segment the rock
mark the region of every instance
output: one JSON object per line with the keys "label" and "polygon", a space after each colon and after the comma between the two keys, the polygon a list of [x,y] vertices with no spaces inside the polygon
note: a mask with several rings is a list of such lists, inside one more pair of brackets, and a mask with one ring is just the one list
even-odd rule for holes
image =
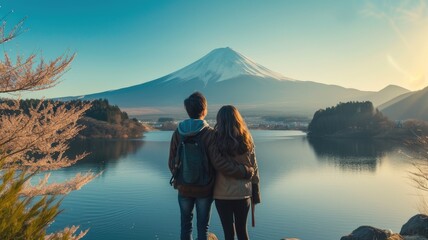
{"label": "rock", "polygon": [[405,240],[405,238],[399,234],[393,234],[388,238],[386,239],[388,240]]}
{"label": "rock", "polygon": [[428,238],[422,237],[423,236],[418,236],[414,235],[416,236],[404,236],[404,240],[428,240]]}
{"label": "rock", "polygon": [[[208,235],[208,240],[218,240],[218,239],[214,233],[209,232]],[[194,239],[197,240],[198,240],[198,238]]]}
{"label": "rock", "polygon": [[424,236],[422,237],[428,238],[428,215],[421,214],[417,214],[408,220],[408,222],[403,225],[400,232],[401,235],[411,235],[409,236],[415,235]]}
{"label": "rock", "polygon": [[[381,240],[393,240],[388,238],[392,236],[392,235],[390,231],[386,230],[383,230],[369,226],[360,226],[360,227],[353,231],[350,235],[341,237],[341,240],[374,240],[372,239]],[[395,239],[399,239],[401,238],[397,238]]]}
{"label": "rock", "polygon": [[208,236],[208,240],[218,240],[218,239],[214,233],[209,233]]}

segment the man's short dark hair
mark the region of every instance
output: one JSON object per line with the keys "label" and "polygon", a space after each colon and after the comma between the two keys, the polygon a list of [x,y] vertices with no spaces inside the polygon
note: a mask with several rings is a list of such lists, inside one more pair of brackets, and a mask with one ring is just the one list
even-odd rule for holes
{"label": "man's short dark hair", "polygon": [[206,99],[201,92],[195,92],[194,93],[184,100],[184,102],[185,108],[190,118],[195,119],[197,119],[201,117],[207,107],[207,103]]}

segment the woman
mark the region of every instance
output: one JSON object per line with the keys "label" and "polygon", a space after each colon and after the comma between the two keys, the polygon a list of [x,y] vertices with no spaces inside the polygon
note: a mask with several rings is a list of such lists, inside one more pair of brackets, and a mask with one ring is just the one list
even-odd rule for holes
{"label": "woman", "polygon": [[217,172],[214,190],[214,197],[217,210],[223,227],[225,240],[234,240],[235,230],[239,240],[249,240],[246,223],[248,214],[251,204],[256,204],[260,202],[259,185],[259,177],[253,140],[245,122],[239,112],[234,106],[226,105],[221,108],[217,115],[217,122],[215,126],[216,134],[216,143],[222,156],[237,162],[243,164],[253,167],[255,171],[252,179],[237,179],[232,177],[224,176],[221,172]]}

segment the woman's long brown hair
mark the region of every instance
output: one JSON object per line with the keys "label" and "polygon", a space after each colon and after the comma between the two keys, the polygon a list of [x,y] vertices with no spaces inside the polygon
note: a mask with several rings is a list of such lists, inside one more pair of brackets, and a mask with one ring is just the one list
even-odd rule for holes
{"label": "woman's long brown hair", "polygon": [[234,156],[254,151],[254,145],[252,137],[250,133],[244,120],[238,110],[234,106],[230,105],[225,105],[218,111],[217,118],[217,122],[215,126],[216,134],[216,143],[221,153],[225,155]]}

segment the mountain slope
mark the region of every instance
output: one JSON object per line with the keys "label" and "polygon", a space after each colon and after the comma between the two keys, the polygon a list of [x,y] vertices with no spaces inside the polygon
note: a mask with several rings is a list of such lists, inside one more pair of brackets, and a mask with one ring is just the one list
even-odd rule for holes
{"label": "mountain slope", "polygon": [[257,114],[272,114],[276,113],[287,114],[296,114],[310,116],[318,109],[336,105],[339,102],[372,100],[375,106],[385,102],[407,90],[392,86],[378,92],[361,91],[333,85],[328,85],[314,82],[294,80],[272,71],[230,48],[220,48],[214,50],[195,62],[177,71],[155,80],[130,87],[78,97],[64,98],[63,100],[78,98],[89,99],[107,98],[111,104],[115,104],[123,108],[132,108],[133,112],[146,111],[169,114],[183,114],[183,100],[194,91],[200,91],[207,97],[211,112],[217,111],[220,106],[226,104],[233,104],[238,106],[242,112]]}
{"label": "mountain slope", "polygon": [[256,63],[247,57],[235,51],[228,47],[213,50],[205,56],[193,63],[167,76],[164,82],[178,79],[186,81],[193,79],[200,79],[206,84],[209,82],[218,82],[230,79],[242,75],[247,75],[256,76],[264,78],[271,78],[281,80],[292,80],[285,77],[278,73],[272,71],[261,65]]}
{"label": "mountain slope", "polygon": [[380,110],[392,120],[397,120],[416,119],[428,121],[428,87],[410,94],[405,94],[398,97],[390,101],[392,103],[387,103],[382,106],[386,106]]}
{"label": "mountain slope", "polygon": [[381,108],[381,106],[390,100],[395,98],[396,97],[410,92],[409,90],[395,85],[388,85],[388,86],[384,88],[377,92],[373,92],[364,97],[364,99],[358,99],[361,100],[366,101],[370,101],[375,104],[373,105],[376,107]]}

